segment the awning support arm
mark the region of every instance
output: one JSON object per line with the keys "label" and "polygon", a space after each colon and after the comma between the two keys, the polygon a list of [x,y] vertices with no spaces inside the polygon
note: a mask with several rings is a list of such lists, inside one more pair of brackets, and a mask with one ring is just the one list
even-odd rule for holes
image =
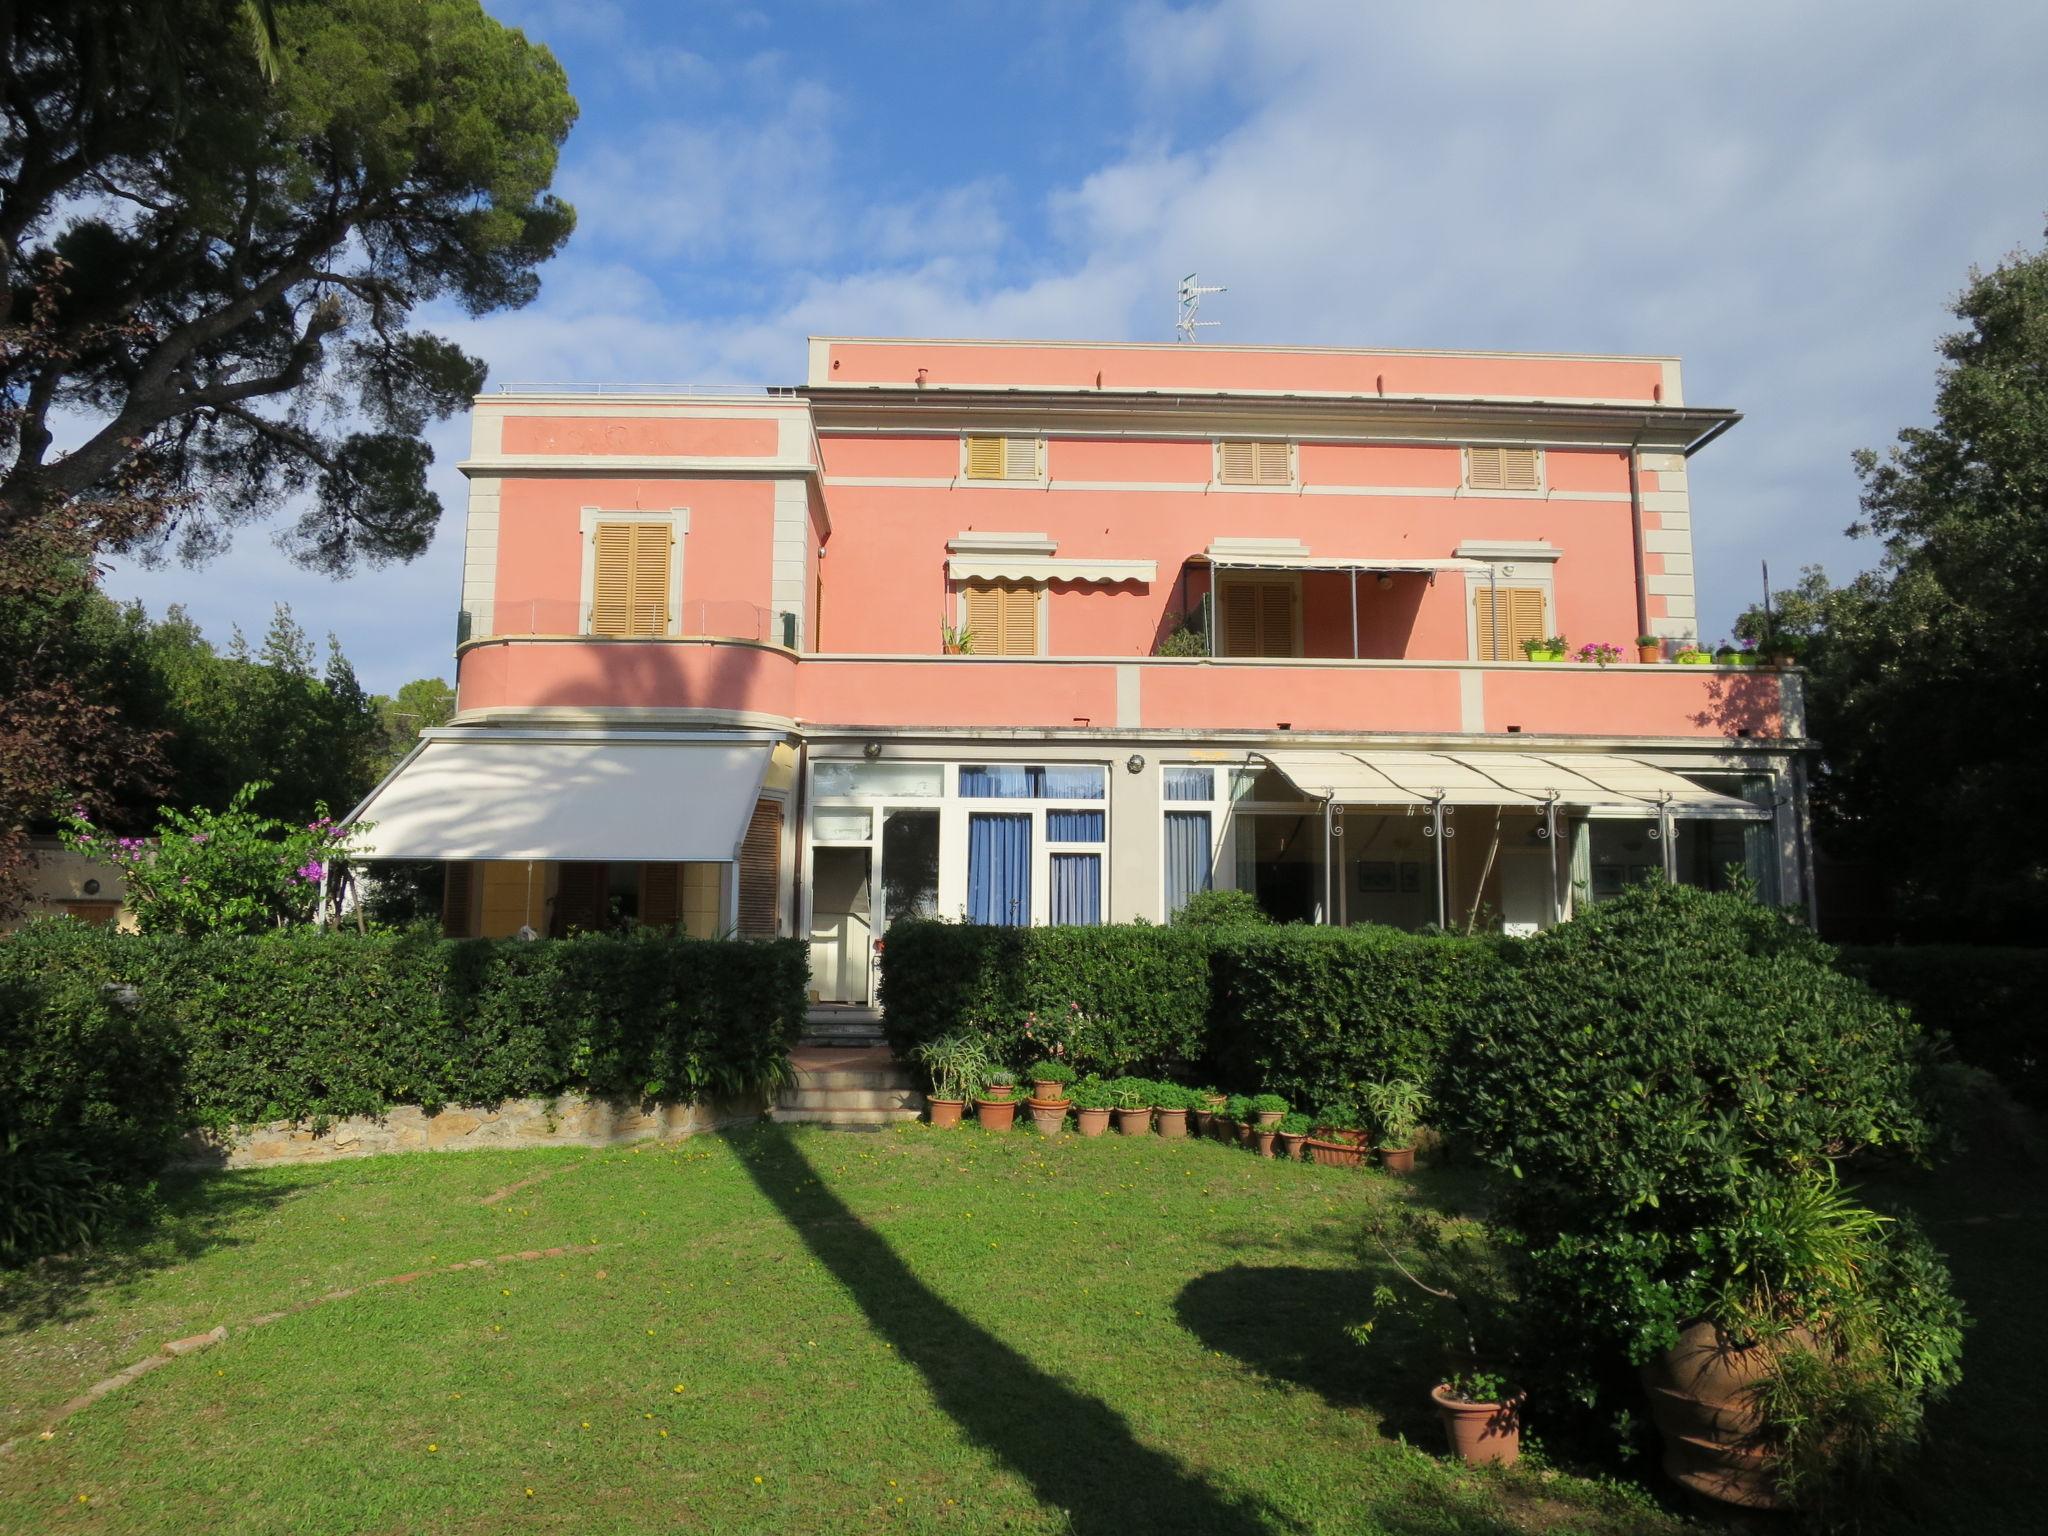
{"label": "awning support arm", "polygon": [[1448,921],[1447,860],[1445,842],[1450,833],[1444,822],[1443,792],[1439,792],[1430,801],[1431,826],[1425,832],[1435,843],[1436,870],[1437,924],[1440,931],[1447,929]]}

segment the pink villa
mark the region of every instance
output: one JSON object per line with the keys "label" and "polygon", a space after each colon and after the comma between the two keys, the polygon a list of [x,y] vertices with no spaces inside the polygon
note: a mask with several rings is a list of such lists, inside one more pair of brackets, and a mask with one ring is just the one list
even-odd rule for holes
{"label": "pink villa", "polygon": [[[805,383],[751,394],[601,389],[506,390],[476,400],[458,650],[460,710],[358,808],[372,857],[446,862],[446,928],[460,934],[556,933],[626,921],[810,939],[819,1001],[867,1003],[883,934],[908,915],[1015,925],[1167,920],[1194,891],[1235,887],[1288,921],[1542,928],[1652,872],[1708,885],[1745,873],[1767,901],[1811,901],[1800,677],[1794,672],[1674,661],[1696,628],[1688,458],[1740,419],[1736,411],[1687,405],[1676,359],[1192,345],[812,338]],[[1525,659],[1554,635],[1618,647],[1613,665]]]}

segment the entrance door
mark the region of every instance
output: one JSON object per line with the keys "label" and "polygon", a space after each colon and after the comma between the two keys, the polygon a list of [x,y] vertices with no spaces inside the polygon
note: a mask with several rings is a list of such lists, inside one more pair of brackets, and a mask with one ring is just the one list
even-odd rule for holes
{"label": "entrance door", "polygon": [[813,855],[813,907],[811,937],[812,987],[821,1001],[864,1005],[868,1003],[871,948],[871,851],[865,847],[817,847]]}

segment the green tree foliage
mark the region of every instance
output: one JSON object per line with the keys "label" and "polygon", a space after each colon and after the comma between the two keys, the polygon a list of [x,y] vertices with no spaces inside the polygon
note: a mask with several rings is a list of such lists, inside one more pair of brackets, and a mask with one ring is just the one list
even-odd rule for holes
{"label": "green tree foliage", "polygon": [[[1819,790],[1820,829],[1832,850],[1888,873],[1898,925],[1916,935],[2037,940],[2048,911],[2048,719],[2048,627],[2041,622],[2040,596],[2048,587],[2048,251],[2011,257],[1989,272],[1973,271],[1953,310],[1965,326],[1943,339],[1933,422],[1901,433],[1889,454],[1859,453],[1863,518],[1850,532],[1882,541],[1880,567],[1838,588],[1816,569],[1772,601],[1781,629],[1808,637],[1811,727],[1826,755]],[[1761,635],[1763,614],[1752,609],[1737,626]]]}
{"label": "green tree foliage", "polygon": [[416,743],[422,732],[445,725],[453,718],[456,706],[456,692],[452,685],[440,678],[423,678],[404,683],[390,699],[379,696],[375,699],[382,733],[382,758],[386,768],[396,766]]}
{"label": "green tree foliage", "polygon": [[[559,149],[577,112],[557,61],[471,0],[149,0],[27,0],[6,9],[6,90],[0,98],[0,391],[10,406],[0,424],[0,533],[70,504],[95,514],[104,540],[129,544],[171,536],[187,556],[214,549],[233,525],[271,513],[290,495],[305,498],[286,542],[300,560],[327,569],[415,556],[427,546],[441,509],[426,485],[425,424],[458,411],[484,378],[481,362],[410,322],[418,306],[449,299],[473,315],[523,305],[538,291],[537,269],[572,231],[573,211],[549,191]],[[95,428],[72,452],[52,455],[52,412],[84,415]]]}

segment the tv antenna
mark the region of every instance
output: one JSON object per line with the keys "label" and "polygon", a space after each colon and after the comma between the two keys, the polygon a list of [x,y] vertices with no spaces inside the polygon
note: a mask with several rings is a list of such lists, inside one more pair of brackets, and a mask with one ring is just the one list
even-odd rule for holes
{"label": "tv antenna", "polygon": [[1227,292],[1227,287],[1198,285],[1196,273],[1191,272],[1181,280],[1178,292],[1178,312],[1176,330],[1181,341],[1190,342],[1195,341],[1197,329],[1219,326],[1221,322],[1200,320],[1196,317],[1202,296]]}

